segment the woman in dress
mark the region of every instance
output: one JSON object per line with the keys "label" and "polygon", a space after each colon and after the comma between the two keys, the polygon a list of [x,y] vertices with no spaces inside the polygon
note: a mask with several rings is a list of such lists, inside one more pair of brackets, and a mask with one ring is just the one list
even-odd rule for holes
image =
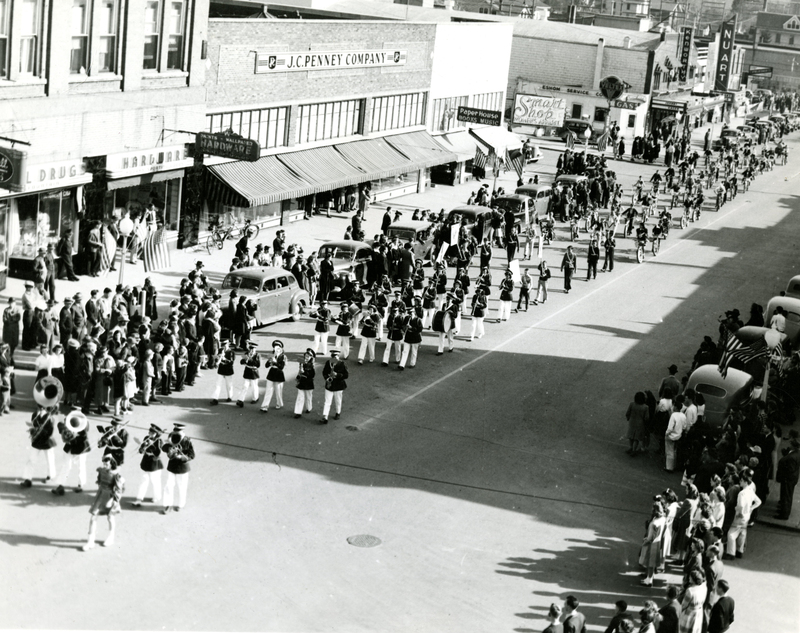
{"label": "woman in dress", "polygon": [[106,547],[113,545],[116,525],[116,515],[120,513],[120,501],[124,488],[124,479],[117,470],[117,462],[109,455],[104,455],[102,465],[97,469],[98,475],[97,479],[98,489],[93,503],[89,511],[91,515],[87,542],[81,547],[82,551],[88,551],[95,546],[97,516],[106,516],[109,524],[109,533],[102,545]]}
{"label": "woman in dress", "polygon": [[693,518],[698,506],[699,500],[699,495],[697,489],[692,483],[687,486],[687,493],[685,498],[678,510],[673,524],[674,526],[672,545],[675,559],[682,560],[688,545]]}
{"label": "woman in dress", "polygon": [[652,516],[647,529],[647,534],[644,539],[641,550],[639,560],[639,564],[647,569],[646,576],[641,582],[642,586],[652,587],[653,583],[653,579],[656,569],[663,564],[662,553],[663,555],[663,540],[666,523],[664,509],[660,502],[655,502],[653,506]]}
{"label": "woman in dress", "polygon": [[664,561],[671,556],[672,552],[673,528],[674,521],[680,506],[676,493],[670,489],[666,489],[662,496],[666,505],[665,516],[666,524],[664,538],[662,544],[663,551],[662,558]]}
{"label": "woman in dress", "polygon": [[711,512],[710,519],[713,527],[723,528],[722,527],[725,515],[726,490],[721,486],[716,486],[710,495],[711,503],[710,502]]}
{"label": "woman in dress", "polygon": [[689,581],[689,586],[686,588],[681,606],[681,613],[679,623],[679,633],[701,633],[703,624],[703,605],[705,601],[707,593],[707,589],[703,574],[698,570],[694,570],[690,576]]}
{"label": "woman in dress", "polygon": [[630,447],[627,453],[632,456],[644,451],[644,445],[647,433],[646,429],[649,421],[649,409],[646,403],[646,398],[645,393],[640,391],[635,394],[633,402],[629,404],[626,414],[626,418],[628,421],[628,436]]}

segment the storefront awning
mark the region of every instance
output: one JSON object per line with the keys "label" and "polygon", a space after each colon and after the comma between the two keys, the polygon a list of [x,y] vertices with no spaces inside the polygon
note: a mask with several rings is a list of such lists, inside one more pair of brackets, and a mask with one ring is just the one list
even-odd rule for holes
{"label": "storefront awning", "polygon": [[369,179],[385,178],[406,173],[418,167],[405,156],[396,150],[382,138],[378,138],[335,145],[336,150],[344,156],[350,163],[364,171]]}
{"label": "storefront awning", "polygon": [[385,137],[386,142],[406,157],[419,169],[453,162],[457,162],[457,156],[452,152],[445,150],[427,131],[418,131]]}
{"label": "storefront awning", "polygon": [[517,135],[501,127],[487,127],[478,129],[470,128],[468,133],[486,146],[494,151],[497,156],[504,156],[507,149],[520,149],[522,146],[522,141]]}
{"label": "storefront awning", "polygon": [[207,196],[228,206],[247,207],[256,206],[291,198],[309,195],[315,191],[314,186],[307,182],[292,171],[275,156],[266,156],[254,162],[238,161],[208,167],[209,176],[206,181]]}
{"label": "storefront awning", "polygon": [[313,189],[312,193],[321,192],[357,184],[367,180],[365,172],[359,169],[349,162],[332,146],[328,146],[301,151],[277,155],[278,160],[307,182],[312,184]]}
{"label": "storefront awning", "polygon": [[447,150],[455,153],[459,161],[467,161],[474,158],[476,149],[479,143],[466,131],[460,131],[446,134],[433,137],[439,144]]}
{"label": "storefront awning", "polygon": [[172,170],[153,172],[125,178],[115,179],[109,179],[107,182],[107,189],[110,190],[133,187],[154,182],[160,182],[184,177],[184,169],[178,170]]}

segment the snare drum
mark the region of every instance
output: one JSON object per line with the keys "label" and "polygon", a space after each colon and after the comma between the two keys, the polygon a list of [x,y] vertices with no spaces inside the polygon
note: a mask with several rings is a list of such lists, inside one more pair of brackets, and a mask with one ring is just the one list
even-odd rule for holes
{"label": "snare drum", "polygon": [[435,312],[432,323],[433,331],[444,333],[448,332],[453,326],[452,316],[449,312],[442,310]]}

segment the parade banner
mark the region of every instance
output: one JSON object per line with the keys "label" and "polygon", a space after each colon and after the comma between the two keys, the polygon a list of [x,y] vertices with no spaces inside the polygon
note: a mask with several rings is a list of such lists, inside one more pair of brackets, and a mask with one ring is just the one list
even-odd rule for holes
{"label": "parade banner", "polygon": [[558,127],[562,126],[566,115],[566,102],[564,98],[558,97],[545,97],[518,93],[515,97],[515,105],[512,118],[513,123],[535,126],[553,126]]}

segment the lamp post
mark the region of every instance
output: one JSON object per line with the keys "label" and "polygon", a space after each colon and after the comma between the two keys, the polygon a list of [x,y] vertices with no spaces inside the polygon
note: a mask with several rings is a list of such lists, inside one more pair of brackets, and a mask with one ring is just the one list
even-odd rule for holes
{"label": "lamp post", "polygon": [[583,134],[585,141],[584,140],[585,146],[585,153],[589,154],[588,153],[588,143],[592,133],[592,129],[590,125],[584,129]]}
{"label": "lamp post", "polygon": [[134,229],[134,223],[127,215],[119,221],[118,229],[123,238],[123,245],[121,253],[121,260],[119,274],[119,280],[118,282],[121,286],[123,283],[126,254],[128,246],[128,239]]}

